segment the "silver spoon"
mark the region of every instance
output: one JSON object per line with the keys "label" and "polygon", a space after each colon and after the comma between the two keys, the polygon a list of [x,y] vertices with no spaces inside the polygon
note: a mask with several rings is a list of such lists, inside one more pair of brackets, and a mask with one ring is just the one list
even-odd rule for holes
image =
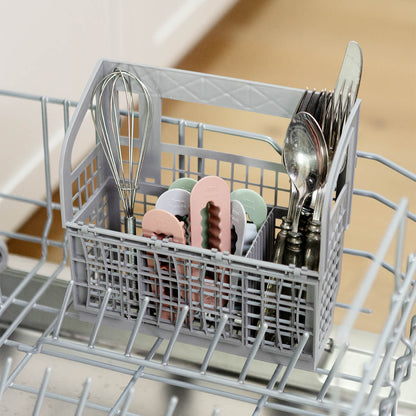
{"label": "silver spoon", "polygon": [[326,177],[328,165],[328,153],[326,144],[323,137],[322,130],[312,115],[306,112],[300,112],[293,117],[288,129],[284,145],[283,154],[284,164],[291,181],[298,192],[298,200],[295,209],[292,226],[292,233],[298,233],[299,217],[305,200],[313,191],[321,186]]}
{"label": "silver spoon", "polygon": [[[302,149],[303,146],[309,154],[309,165],[312,160],[328,159],[327,154],[327,147],[324,141],[321,129],[315,119],[310,113],[303,111],[298,111],[292,118],[287,130],[283,148],[282,159],[283,165],[288,173],[292,170],[290,176],[290,197],[287,215],[282,218],[281,230],[277,236],[273,261],[276,263],[284,263],[284,257],[287,235],[294,225],[297,233],[300,211],[296,215],[296,207],[302,208],[306,198],[311,192],[305,194],[302,201],[299,201],[299,186],[300,182],[304,176],[302,172],[302,162],[295,161],[296,157],[301,158],[305,158],[305,153]],[[308,91],[306,90],[300,102],[298,109],[302,110]],[[287,166],[288,160],[294,167]],[[310,185],[312,176],[307,179]],[[319,163],[326,165],[328,163],[323,161]],[[319,188],[320,182],[315,187]],[[294,222],[295,216],[297,219],[295,224]],[[319,152],[315,149],[321,149]],[[324,173],[326,177],[326,168]],[[300,175],[296,174],[300,171]]]}
{"label": "silver spoon", "polygon": [[305,112],[300,112],[293,117],[288,129],[285,140],[283,152],[284,165],[290,178],[293,187],[296,189],[298,196],[292,223],[292,227],[289,233],[283,259],[283,264],[293,264],[300,267],[303,263],[301,246],[302,242],[301,234],[298,232],[300,215],[306,198],[316,190],[320,188],[325,181],[327,175],[328,163],[328,150],[320,127],[312,115]]}

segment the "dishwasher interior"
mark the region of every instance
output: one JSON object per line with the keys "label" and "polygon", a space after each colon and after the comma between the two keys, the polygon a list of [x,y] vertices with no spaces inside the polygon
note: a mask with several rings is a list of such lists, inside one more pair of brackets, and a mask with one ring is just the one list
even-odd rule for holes
{"label": "dishwasher interior", "polygon": [[[384,213],[382,237],[374,244],[376,233],[365,233],[366,241],[360,241],[359,247],[349,247],[348,229],[344,251],[342,278],[354,287],[354,296],[344,302],[341,295],[336,304],[338,316],[317,367],[311,371],[297,366],[303,345],[297,346],[287,361],[271,363],[256,358],[262,339],[260,335],[244,355],[218,349],[222,328],[215,329],[206,347],[181,342],[180,333],[186,315],[178,315],[173,331],[163,337],[142,331],[140,313],[132,327],[110,326],[105,321],[106,305],[105,298],[95,317],[89,320],[82,319],[73,304],[73,286],[68,265],[67,235],[62,233],[62,239],[56,240],[49,235],[52,222],[59,215],[61,206],[53,197],[54,182],[51,166],[50,122],[56,120],[50,113],[61,114],[58,118],[62,128],[66,130],[77,103],[67,100],[1,90],[0,95],[6,102],[27,101],[40,120],[39,146],[42,150],[45,187],[45,199],[36,200],[23,195],[0,194],[3,205],[41,207],[46,213],[42,230],[37,236],[9,230],[6,223],[0,230],[0,325],[0,409],[2,414],[67,415],[154,415],[228,414],[337,415],[412,415],[416,408],[414,368],[414,347],[416,342],[415,287],[416,258],[412,254],[416,245],[414,227],[416,217],[410,210],[408,200],[395,201],[373,189],[354,189],[352,209],[368,201],[369,211],[375,203]],[[372,171],[395,175],[412,190],[416,176],[382,156],[358,151],[357,164],[368,174]],[[379,312],[366,302],[382,286],[384,316],[382,327],[372,329],[371,317]],[[11,241],[21,241],[38,246],[38,258],[8,252],[7,243]],[[50,262],[50,251],[61,252],[61,263]],[[365,328],[358,323],[363,316],[369,323]],[[353,216],[351,232],[355,232]],[[141,304],[139,310],[144,310],[146,305]]]}

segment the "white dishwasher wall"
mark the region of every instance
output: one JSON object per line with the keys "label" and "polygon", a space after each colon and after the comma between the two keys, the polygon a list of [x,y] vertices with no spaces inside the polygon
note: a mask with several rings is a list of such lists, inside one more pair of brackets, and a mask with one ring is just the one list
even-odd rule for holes
{"label": "white dishwasher wall", "polygon": [[[207,32],[237,0],[230,0],[78,0],[68,1],[40,0],[35,2],[25,0],[21,2],[3,2],[0,15],[0,39],[1,44],[0,89],[19,91],[78,100],[90,74],[97,61],[103,58],[162,66],[173,66]],[[0,125],[2,130],[8,132],[7,137],[0,134],[0,193],[20,195],[41,199],[45,191],[43,175],[43,149],[39,139],[42,126],[39,115],[43,103],[35,102],[23,108],[20,100],[10,99],[2,103],[0,109]],[[48,133],[51,156],[52,182],[57,186],[59,153],[64,134],[62,126],[62,113],[48,113],[50,128]],[[21,204],[13,208],[0,197],[0,226],[13,230],[32,212],[27,204]],[[19,163],[16,163],[16,148],[19,153]],[[85,150],[91,143],[86,141]],[[26,215],[21,210],[28,210]]]}

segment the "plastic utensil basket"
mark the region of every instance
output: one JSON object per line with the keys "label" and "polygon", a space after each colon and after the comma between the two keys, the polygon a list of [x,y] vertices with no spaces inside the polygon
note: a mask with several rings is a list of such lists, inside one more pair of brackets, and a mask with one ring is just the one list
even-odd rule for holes
{"label": "plastic utensil basket", "polygon": [[[273,162],[205,148],[206,133],[220,135],[223,141],[231,137],[245,137],[253,149],[250,153],[255,156],[259,140],[274,143],[265,136],[162,115],[162,99],[170,99],[211,105],[290,119],[302,94],[302,90],[179,70],[101,61],[96,67],[71,120],[62,150],[60,168],[60,185],[63,225],[68,231],[71,273],[74,284],[74,306],[85,320],[97,315],[103,301],[107,301],[104,323],[133,328],[138,317],[142,320],[141,331],[163,337],[171,333],[176,325],[182,325],[178,341],[206,346],[211,342],[216,328],[220,325],[224,327],[217,349],[234,354],[246,354],[248,347],[258,341],[257,359],[286,364],[301,341],[309,335],[297,364],[305,369],[314,369],[325,347],[332,322],[340,275],[344,232],[349,223],[355,164],[360,101],[355,104],[343,132],[329,175],[323,207],[319,272],[269,262],[281,217],[286,211],[289,182],[277,152]],[[139,225],[144,212],[153,208],[158,196],[166,190],[172,181],[180,177],[200,178],[209,175],[219,175],[228,182],[231,191],[241,188],[253,188],[263,196],[269,208],[269,215],[245,257],[155,239],[121,233],[122,214],[119,197],[99,143],[91,151],[75,168],[71,167],[72,152],[82,124],[91,120],[89,105],[96,82],[116,67],[121,67],[136,74],[147,86],[152,96],[153,114],[151,140],[145,159],[136,201],[136,217]],[[166,124],[175,129],[175,140],[164,141],[163,128]],[[197,146],[189,146],[186,136],[191,133],[197,136]],[[208,295],[213,301],[209,305],[199,301]],[[264,337],[261,333],[265,322],[268,326]],[[273,314],[265,316],[264,309],[272,310]]]}

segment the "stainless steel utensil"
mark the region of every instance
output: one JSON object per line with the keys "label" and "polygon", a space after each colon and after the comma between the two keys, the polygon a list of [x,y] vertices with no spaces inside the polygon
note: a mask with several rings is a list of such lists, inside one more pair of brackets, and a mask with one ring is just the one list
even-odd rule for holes
{"label": "stainless steel utensil", "polygon": [[[325,125],[322,127],[328,147],[329,157],[329,163],[331,163],[341,136],[342,130],[357,96],[361,78],[362,70],[362,54],[360,46],[357,42],[351,41],[348,45],[345,54],[342,66],[340,70],[332,98],[330,102],[324,118]],[[305,243],[305,266],[312,270],[318,270],[319,265],[320,238],[322,207],[326,181],[325,180],[316,194],[313,217],[308,226]],[[345,181],[342,170],[337,186],[341,188]]]}
{"label": "stainless steel utensil", "polygon": [[293,117],[287,132],[283,152],[284,163],[288,174],[299,195],[298,201],[295,208],[295,212],[292,225],[292,232],[297,233],[298,229],[300,214],[304,202],[307,196],[320,186],[327,172],[327,161],[328,157],[326,144],[323,137],[320,127],[312,115],[306,112],[300,112]]}
{"label": "stainless steel utensil", "polygon": [[363,60],[361,48],[358,43],[354,41],[350,41],[347,46],[343,61],[337,80],[334,91],[334,98],[332,108],[331,136],[326,138],[330,141],[329,148],[332,158],[341,135],[343,126],[356,99],[358,92],[361,80]]}
{"label": "stainless steel utensil", "polygon": [[294,264],[301,267],[303,261],[302,250],[302,236],[298,231],[300,214],[304,203],[306,199],[314,190],[318,189],[326,178],[328,163],[328,156],[327,147],[322,134],[320,127],[311,114],[304,112],[300,112],[293,117],[287,132],[283,152],[284,163],[291,181],[297,190],[299,196],[296,205],[291,229],[288,233],[283,258],[283,264]]}
{"label": "stainless steel utensil", "polygon": [[[296,206],[298,199],[298,192],[295,186],[294,186],[290,180],[290,195],[287,215],[282,217],[280,230],[276,238],[273,262],[278,263],[282,263],[288,233],[291,229]],[[309,91],[307,87],[301,98],[294,114],[304,111],[308,112],[316,119],[318,123],[322,125],[324,124],[325,114],[328,98],[332,94],[323,89],[318,95],[315,90]],[[282,162],[285,167],[285,161],[283,157]]]}
{"label": "stainless steel utensil", "polygon": [[[145,84],[135,75],[116,67],[114,71],[102,78],[95,88],[91,101],[91,111],[96,131],[104,154],[114,179],[125,215],[124,224],[126,233],[136,234],[136,221],[134,215],[134,206],[137,189],[144,158],[149,141],[152,116],[151,96]],[[142,141],[137,161],[134,161],[135,148],[134,143],[138,114],[135,110],[134,94],[140,91],[144,94],[145,102],[145,117]],[[123,146],[120,134],[121,123],[120,106],[120,99],[125,100],[126,110],[126,118],[128,134],[128,141],[127,146]],[[123,147],[127,148],[127,156],[123,156]],[[123,162],[127,158],[127,163]]]}

